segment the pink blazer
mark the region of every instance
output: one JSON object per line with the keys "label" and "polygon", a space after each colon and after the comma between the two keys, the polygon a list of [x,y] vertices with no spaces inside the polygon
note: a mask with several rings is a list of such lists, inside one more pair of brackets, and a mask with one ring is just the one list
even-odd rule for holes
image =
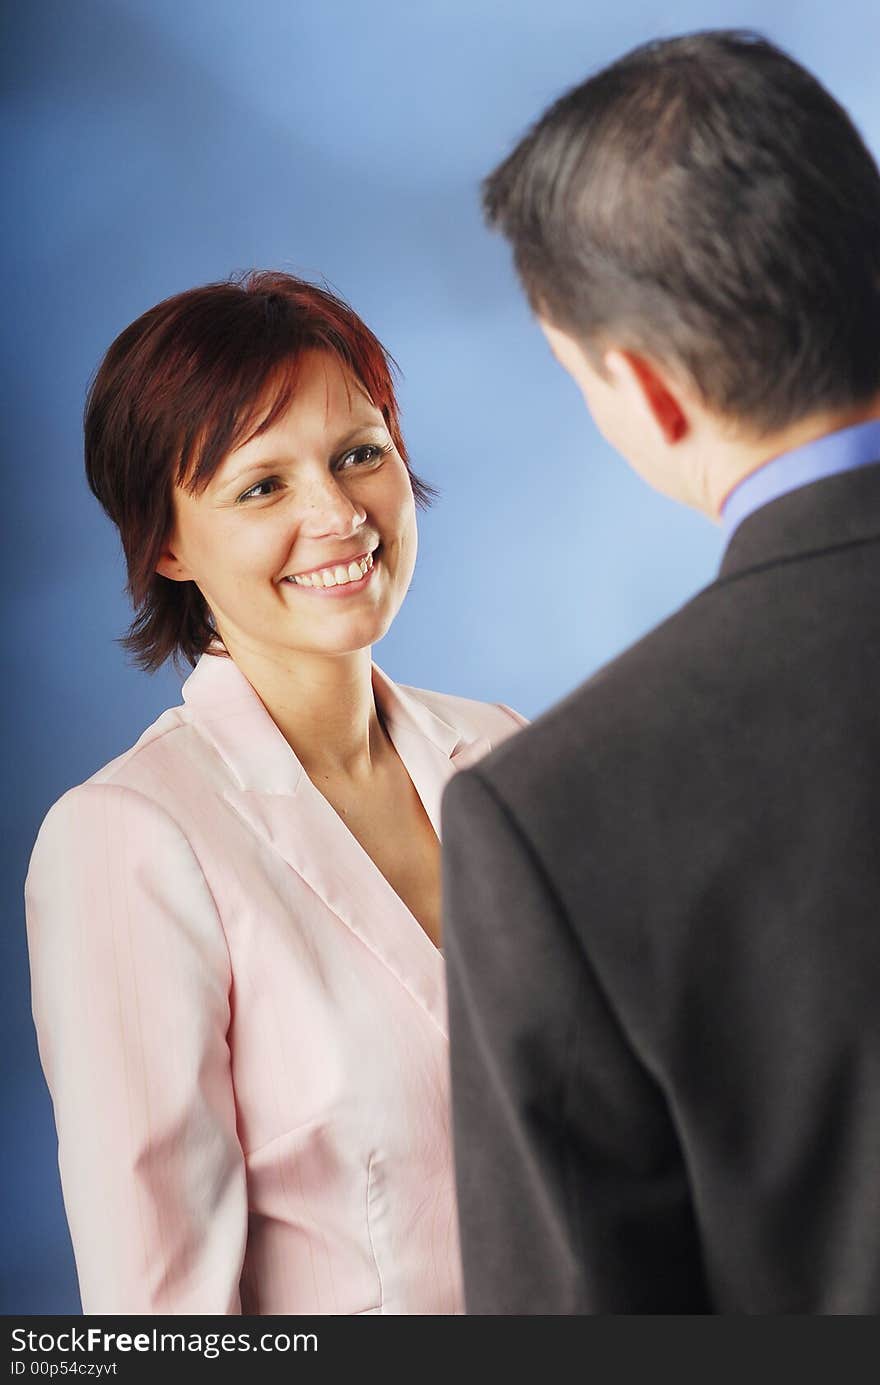
{"label": "pink blazer", "polygon": [[[61,1178],[85,1312],[92,1314],[451,1314],[463,1312],[449,1131],[446,1010],[442,956],[304,771],[252,688],[230,658],[204,655],[183,687],[184,705],[167,710],[131,749],[54,804],[37,838],[25,887],[34,1019],[57,1124]],[[515,731],[523,719],[505,707],[397,686],[374,666],[374,690],[392,739],[438,833],[441,792],[451,775]]]}

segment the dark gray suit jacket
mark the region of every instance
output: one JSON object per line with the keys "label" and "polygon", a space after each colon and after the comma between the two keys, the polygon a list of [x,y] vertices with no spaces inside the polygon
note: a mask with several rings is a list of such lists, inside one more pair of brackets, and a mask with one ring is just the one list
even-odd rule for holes
{"label": "dark gray suit jacket", "polygon": [[467,1307],[475,1314],[685,1313],[864,1314],[880,1312],[880,462],[791,492],[744,520],[725,553],[719,577],[683,609],[518,736],[451,782],[444,799],[443,833],[454,1131]]}

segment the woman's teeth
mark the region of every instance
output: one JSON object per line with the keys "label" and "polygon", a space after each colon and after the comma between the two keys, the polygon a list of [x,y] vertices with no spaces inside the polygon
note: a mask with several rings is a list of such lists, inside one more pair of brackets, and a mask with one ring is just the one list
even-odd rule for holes
{"label": "woman's teeth", "polygon": [[299,585],[313,587],[330,587],[342,585],[362,579],[373,566],[373,557],[371,552],[365,557],[346,565],[342,564],[306,574],[287,577],[285,581]]}

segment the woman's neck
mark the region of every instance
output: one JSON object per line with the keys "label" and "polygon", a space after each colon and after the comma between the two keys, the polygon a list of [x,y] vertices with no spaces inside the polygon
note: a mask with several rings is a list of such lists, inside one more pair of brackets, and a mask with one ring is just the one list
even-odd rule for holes
{"label": "woman's neck", "polygon": [[311,779],[361,781],[370,777],[389,744],[377,711],[372,686],[371,652],[369,648],[339,655],[269,653],[231,648],[226,649],[255,690]]}

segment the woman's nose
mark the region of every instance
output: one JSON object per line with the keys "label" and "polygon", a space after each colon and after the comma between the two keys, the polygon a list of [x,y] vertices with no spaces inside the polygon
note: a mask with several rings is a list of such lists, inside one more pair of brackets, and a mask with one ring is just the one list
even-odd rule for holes
{"label": "woman's nose", "polygon": [[303,505],[301,531],[306,537],[317,538],[328,536],[350,537],[366,522],[366,512],[346,492],[344,488],[334,476],[325,474],[321,479],[314,477],[307,493],[303,497]]}

